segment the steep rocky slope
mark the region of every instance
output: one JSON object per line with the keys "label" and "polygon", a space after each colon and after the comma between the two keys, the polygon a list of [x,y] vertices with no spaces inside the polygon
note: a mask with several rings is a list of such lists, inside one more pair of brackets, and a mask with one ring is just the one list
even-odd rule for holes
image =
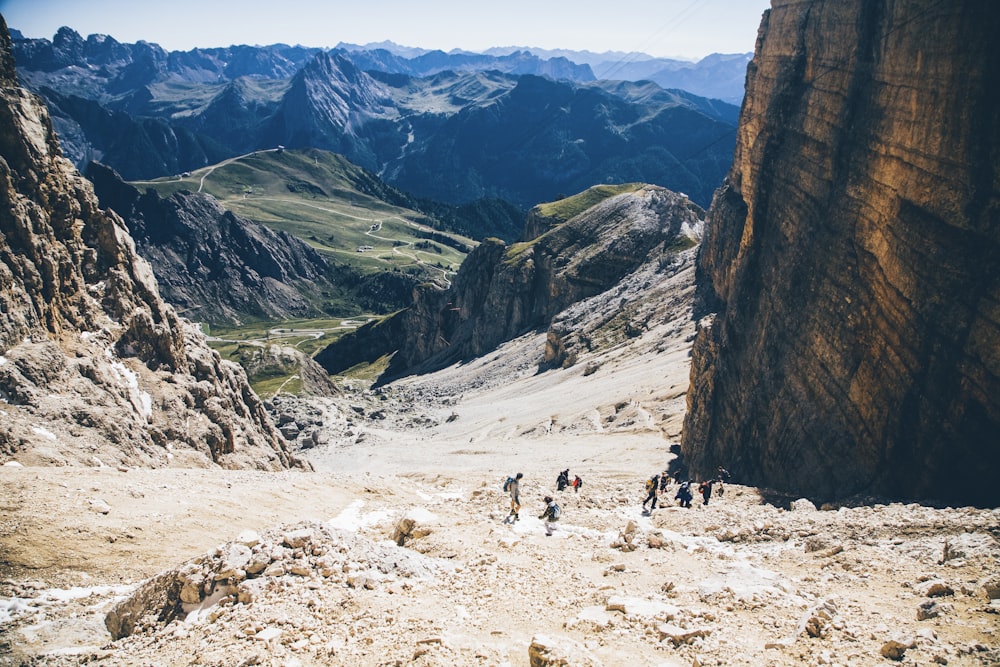
{"label": "steep rocky slope", "polygon": [[[487,239],[467,257],[448,291],[428,285],[418,290],[413,305],[388,320],[372,324],[344,337],[316,356],[318,361],[331,372],[339,372],[363,361],[372,361],[385,354],[395,353],[384,380],[482,355],[529,330],[548,327],[558,313],[581,301],[610,290],[643,265],[654,263],[669,269],[674,254],[697,243],[703,211],[685,197],[656,186],[600,186],[550,207],[563,211],[556,217],[545,217],[545,207],[536,207],[526,227],[526,241],[508,246],[495,239]],[[556,344],[550,361],[557,364],[572,363],[569,355]]]}
{"label": "steep rocky slope", "polygon": [[203,336],[162,301],[148,264],[136,255],[133,242],[118,215],[101,211],[89,183],[62,157],[42,100],[17,86],[6,27],[0,22],[0,252],[0,452],[28,464],[161,465],[175,463],[280,469],[295,463],[238,366],[223,361],[206,344]]}
{"label": "steep rocky slope", "polygon": [[1000,290],[1000,115],[995,92],[1000,61],[994,38],[1000,28],[1000,6],[991,3],[871,2],[776,2],[763,20],[749,74],[733,168],[713,202],[699,264],[701,326],[695,345],[683,449],[694,469],[706,474],[722,463],[742,480],[824,498],[868,490],[954,501],[1000,504]]}

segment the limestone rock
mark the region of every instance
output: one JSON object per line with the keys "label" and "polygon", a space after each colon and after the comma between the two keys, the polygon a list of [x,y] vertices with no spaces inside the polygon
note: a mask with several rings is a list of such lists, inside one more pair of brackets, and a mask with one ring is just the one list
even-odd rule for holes
{"label": "limestone rock", "polygon": [[119,215],[101,209],[90,185],[61,154],[49,114],[39,98],[13,85],[0,90],[0,114],[4,119],[0,140],[0,353],[6,362],[0,365],[0,392],[9,406],[0,422],[0,453],[34,465],[91,465],[95,456],[109,467],[185,465],[282,469],[296,464],[239,367],[224,361],[209,347],[203,334],[162,300],[149,264],[140,258]]}
{"label": "limestone rock", "polygon": [[917,593],[925,597],[938,597],[954,595],[954,589],[944,581],[939,579],[935,579],[917,584],[914,588]]}
{"label": "limestone rock", "polygon": [[911,639],[896,638],[887,641],[880,647],[880,652],[883,657],[893,660],[899,661],[903,659],[907,650],[916,646],[916,642]]}
{"label": "limestone rock", "polygon": [[669,640],[675,647],[691,643],[696,639],[708,636],[712,631],[707,628],[682,628],[672,624],[662,623],[655,626],[661,642]]}
{"label": "limestone rock", "polygon": [[[345,335],[315,357],[329,373],[337,373],[362,361],[371,361],[389,352],[396,352],[382,382],[407,373],[442,367],[456,360],[485,354],[502,343],[531,330],[549,326],[555,316],[572,305],[611,289],[632,272],[651,260],[669,262],[682,249],[695,245],[700,237],[700,209],[684,196],[659,187],[644,186],[607,197],[599,187],[577,196],[583,204],[566,203],[574,213],[536,236],[509,247],[496,239],[487,239],[467,256],[448,291],[426,286],[417,288],[413,305],[385,321],[368,325]],[[547,364],[569,366],[565,344],[553,337],[552,349],[546,352]],[[633,323],[628,335],[639,335],[642,327]],[[616,322],[618,330],[629,329],[627,321]],[[588,206],[590,196],[602,198],[598,204]]]}
{"label": "limestone rock", "polygon": [[802,498],[792,502],[790,505],[790,510],[804,512],[810,511],[814,512],[818,510],[816,506],[812,501]]}
{"label": "limestone rock", "polygon": [[602,663],[585,647],[577,641],[567,637],[556,637],[538,634],[532,637],[528,650],[528,656],[530,667],[601,667]]}
{"label": "limestone rock", "polygon": [[997,224],[996,147],[1000,142],[992,80],[998,7],[990,3],[936,5],[932,13],[923,2],[814,1],[774,2],[762,21],[755,56],[750,63],[733,167],[712,203],[699,259],[698,333],[695,340],[682,450],[694,474],[711,475],[720,463],[749,483],[818,498],[843,497],[863,491],[995,506],[999,503],[997,436],[1000,431],[1000,294],[1000,228]]}
{"label": "limestone rock", "polygon": [[996,574],[988,577],[981,582],[981,585],[985,593],[986,597],[992,600],[1000,599],[1000,574]]}

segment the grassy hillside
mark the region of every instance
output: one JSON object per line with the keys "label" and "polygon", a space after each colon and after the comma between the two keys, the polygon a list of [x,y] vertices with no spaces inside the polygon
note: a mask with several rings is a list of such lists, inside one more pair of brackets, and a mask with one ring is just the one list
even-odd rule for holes
{"label": "grassy hillside", "polygon": [[555,201],[539,204],[536,208],[540,214],[547,218],[552,218],[563,221],[567,220],[592,207],[610,197],[638,190],[646,185],[643,183],[628,183],[616,185],[597,185],[577,194]]}
{"label": "grassy hillside", "polygon": [[[363,274],[403,272],[422,282],[434,282],[444,287],[476,242],[463,236],[433,228],[437,221],[405,206],[410,199],[336,153],[318,150],[270,150],[259,151],[188,173],[152,181],[132,182],[139,188],[154,188],[162,197],[181,190],[208,193],[235,214],[300,238],[336,263],[351,266]],[[378,315],[358,305],[345,304],[340,316],[326,319],[249,323],[242,328],[212,330],[212,345],[225,357],[243,364],[263,345],[274,343],[293,346],[310,355],[342,334]],[[300,388],[293,368],[285,374],[249,375],[256,390],[269,395],[277,389],[294,393]]]}
{"label": "grassy hillside", "polygon": [[455,271],[475,242],[465,237],[432,228],[434,220],[402,205],[407,198],[339,155],[315,149],[297,150],[271,149],[250,154],[178,176],[134,183],[141,187],[152,187],[165,196],[180,190],[201,191],[212,195],[226,208],[243,217],[298,237],[328,257],[368,273],[383,271],[403,271],[423,280],[446,283],[451,272]]}

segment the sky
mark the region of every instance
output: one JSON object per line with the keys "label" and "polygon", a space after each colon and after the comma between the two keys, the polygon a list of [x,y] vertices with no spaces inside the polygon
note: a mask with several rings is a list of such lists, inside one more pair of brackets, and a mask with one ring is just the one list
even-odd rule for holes
{"label": "sky", "polygon": [[341,42],[363,44],[388,40],[404,46],[428,49],[482,51],[491,47],[519,46],[572,50],[640,52],[659,57],[698,59],[712,53],[752,53],[761,16],[770,0],[631,0],[622,4],[605,0],[349,0],[175,0],[153,3],[130,0],[0,0],[0,11],[9,26],[32,38],[51,38],[60,27],[68,26],[85,37],[99,32],[126,44],[145,39],[170,50],[229,46],[235,44],[265,45],[279,43],[328,48]]}

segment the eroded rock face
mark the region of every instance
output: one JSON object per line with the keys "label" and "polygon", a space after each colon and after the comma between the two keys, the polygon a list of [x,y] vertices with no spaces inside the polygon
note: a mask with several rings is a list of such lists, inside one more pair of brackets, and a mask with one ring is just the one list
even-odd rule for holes
{"label": "eroded rock face", "polygon": [[[486,354],[504,342],[533,329],[549,327],[557,315],[568,307],[610,290],[643,265],[661,258],[665,266],[673,263],[678,254],[696,244],[700,236],[703,211],[684,196],[656,186],[648,185],[606,198],[565,220],[544,220],[536,216],[526,228],[535,237],[509,246],[496,239],[487,239],[468,255],[448,291],[422,285],[416,292],[413,305],[388,320],[359,329],[354,335],[346,335],[315,358],[333,374],[362,361],[372,361],[384,354],[395,353],[384,379],[441,367],[457,361]],[[568,353],[562,340],[572,333],[559,325],[553,331],[551,362],[565,366]]]}
{"label": "eroded rock face", "polygon": [[148,264],[136,255],[134,244],[118,216],[101,211],[89,183],[61,155],[46,108],[39,98],[16,86],[7,27],[0,23],[0,164],[0,456],[31,464],[168,465],[179,460],[186,464],[279,469],[295,464],[240,367],[222,360],[206,343],[203,335],[162,300]]}
{"label": "eroded rock face", "polygon": [[775,2],[762,21],[755,57],[749,69],[734,166],[712,204],[700,258],[701,326],[695,343],[683,449],[694,471],[708,475],[721,463],[743,480],[816,497],[840,496],[866,490],[901,496],[1000,504],[1000,354],[1000,250],[998,144],[1000,125],[995,89],[999,59],[994,37],[1000,26],[1000,7],[987,3],[863,2]]}

